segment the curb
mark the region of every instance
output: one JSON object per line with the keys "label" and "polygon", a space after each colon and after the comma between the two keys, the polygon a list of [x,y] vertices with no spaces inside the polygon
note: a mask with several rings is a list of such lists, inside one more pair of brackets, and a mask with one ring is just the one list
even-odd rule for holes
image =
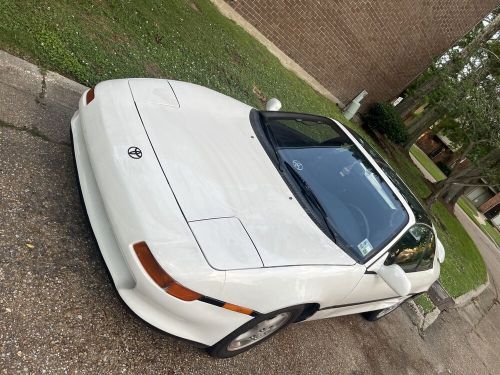
{"label": "curb", "polygon": [[402,306],[403,310],[407,315],[410,319],[412,323],[416,326],[418,330],[422,333],[431,325],[436,321],[439,316],[441,311],[437,308],[426,314],[423,314],[417,304],[412,300],[405,302]]}
{"label": "curb", "polygon": [[410,158],[415,165],[423,175],[425,179],[426,179],[431,182],[434,183],[437,181],[427,170],[418,160],[417,158],[413,156],[411,152],[408,152],[408,154],[410,157]]}
{"label": "curb", "polygon": [[490,278],[488,272],[487,275],[487,282],[481,285],[477,288],[462,295],[454,299],[455,303],[455,309],[461,308],[469,304],[476,298],[482,294],[490,285]]}
{"label": "curb", "polygon": [[[424,314],[413,300],[409,300],[402,305],[402,309],[407,315],[411,321],[417,328],[421,334],[433,324],[438,318],[441,312],[441,310],[437,307],[429,313]],[[485,291],[489,290],[491,284],[490,283],[489,275],[487,275],[487,282],[477,288],[454,299],[455,305],[452,309],[458,310],[462,309],[464,310],[476,301]]]}
{"label": "curb", "polygon": [[[63,76],[55,72],[45,69],[38,65],[32,63],[19,57],[13,55],[3,50],[0,50],[0,60],[2,63],[0,70],[11,71],[18,71],[33,77],[35,81],[41,80],[45,76],[48,84],[56,84],[62,87],[63,89],[78,93],[79,95],[89,88],[73,80]],[[36,86],[36,93],[38,93],[38,83]],[[63,100],[64,96],[61,95]]]}

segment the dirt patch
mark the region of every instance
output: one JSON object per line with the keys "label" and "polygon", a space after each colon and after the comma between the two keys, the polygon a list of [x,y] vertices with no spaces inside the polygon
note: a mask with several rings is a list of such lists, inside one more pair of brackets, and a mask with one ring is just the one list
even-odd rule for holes
{"label": "dirt patch", "polygon": [[239,54],[236,52],[232,52],[230,55],[232,62],[233,62],[238,65],[242,65],[244,61],[243,57]]}
{"label": "dirt patch", "polygon": [[200,12],[200,10],[196,3],[192,1],[189,1],[189,5],[194,11],[199,12]]}
{"label": "dirt patch", "polygon": [[252,91],[254,94],[259,100],[262,104],[265,104],[267,102],[267,98],[262,92],[256,85],[253,85],[253,87]]}
{"label": "dirt patch", "polygon": [[153,77],[160,78],[165,77],[165,74],[157,64],[152,62],[150,62],[146,64],[145,68],[146,72],[149,77]]}

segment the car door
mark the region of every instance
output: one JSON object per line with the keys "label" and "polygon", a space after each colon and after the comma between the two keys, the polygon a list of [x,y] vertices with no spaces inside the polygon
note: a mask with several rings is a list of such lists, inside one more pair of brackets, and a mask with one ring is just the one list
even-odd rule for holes
{"label": "car door", "polygon": [[[320,311],[321,318],[382,309],[386,308],[414,294],[426,291],[434,281],[438,278],[440,265],[435,256],[436,238],[433,229],[425,224],[415,224],[385,253],[367,267],[365,273],[353,291],[338,305],[325,308]],[[375,271],[382,265],[390,265],[397,264],[404,270],[411,284],[410,295],[403,297],[399,296]]]}

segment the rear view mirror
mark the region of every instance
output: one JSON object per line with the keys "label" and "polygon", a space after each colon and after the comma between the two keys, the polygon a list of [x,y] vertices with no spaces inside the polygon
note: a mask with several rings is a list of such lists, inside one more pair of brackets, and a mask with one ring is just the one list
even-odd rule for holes
{"label": "rear view mirror", "polygon": [[379,269],[375,271],[398,295],[402,296],[406,296],[410,293],[411,287],[411,283],[406,274],[400,266],[396,264],[390,265],[382,265]]}

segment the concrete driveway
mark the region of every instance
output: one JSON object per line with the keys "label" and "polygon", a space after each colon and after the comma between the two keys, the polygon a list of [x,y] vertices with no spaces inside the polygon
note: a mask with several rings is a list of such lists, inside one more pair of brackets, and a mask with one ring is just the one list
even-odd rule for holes
{"label": "concrete driveway", "polygon": [[400,309],[377,323],[368,323],[357,315],[294,325],[257,348],[233,359],[219,360],[208,357],[203,351],[154,329],[133,315],[121,302],[107,274],[78,197],[75,173],[69,143],[69,121],[75,109],[83,87],[50,72],[44,82],[38,68],[0,51],[0,348],[0,372],[4,374],[22,373],[159,374],[424,374],[446,373],[475,374],[500,373],[499,350],[500,309],[497,303],[475,328],[456,311],[442,314],[437,322],[422,337]]}

